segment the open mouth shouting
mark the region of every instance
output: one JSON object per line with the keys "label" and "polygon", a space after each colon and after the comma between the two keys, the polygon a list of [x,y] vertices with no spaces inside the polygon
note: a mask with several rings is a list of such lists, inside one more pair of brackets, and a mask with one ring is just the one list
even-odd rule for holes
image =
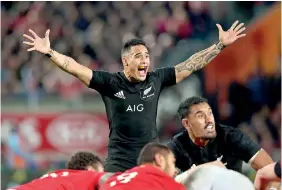
{"label": "open mouth shouting", "polygon": [[141,77],[146,77],[148,67],[146,66],[139,66],[138,68],[138,72]]}
{"label": "open mouth shouting", "polygon": [[207,130],[209,132],[214,132],[215,130],[215,128],[213,124],[209,124],[205,126],[205,130]]}

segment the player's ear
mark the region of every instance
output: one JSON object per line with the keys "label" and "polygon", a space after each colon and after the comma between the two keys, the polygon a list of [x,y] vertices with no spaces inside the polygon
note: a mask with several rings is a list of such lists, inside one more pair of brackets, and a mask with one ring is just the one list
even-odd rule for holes
{"label": "player's ear", "polygon": [[122,56],[122,62],[124,67],[127,67],[128,65],[128,61],[126,56]]}
{"label": "player's ear", "polygon": [[161,167],[162,165],[163,160],[163,156],[159,154],[156,154],[155,157],[155,162],[158,167]]}
{"label": "player's ear", "polygon": [[190,129],[189,125],[189,122],[187,118],[183,118],[181,121],[184,128],[188,130],[189,127]]}

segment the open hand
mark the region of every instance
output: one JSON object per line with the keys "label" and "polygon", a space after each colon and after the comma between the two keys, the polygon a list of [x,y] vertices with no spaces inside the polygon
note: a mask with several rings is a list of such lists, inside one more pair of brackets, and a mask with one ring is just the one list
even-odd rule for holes
{"label": "open hand", "polygon": [[48,52],[50,49],[50,43],[49,36],[50,30],[48,29],[45,34],[45,38],[41,38],[37,36],[37,35],[33,30],[29,29],[29,31],[32,35],[33,37],[30,36],[25,34],[23,36],[31,41],[32,42],[24,41],[23,43],[28,45],[31,46],[33,46],[26,51],[33,51],[35,50],[44,54],[48,53]]}
{"label": "open hand", "polygon": [[233,42],[242,37],[246,36],[246,34],[242,33],[246,28],[244,27],[244,23],[240,23],[238,26],[239,21],[237,20],[238,21],[234,22],[230,29],[228,31],[224,31],[221,26],[220,24],[216,24],[217,28],[218,26],[219,34],[219,41],[220,41],[226,46],[233,43]]}

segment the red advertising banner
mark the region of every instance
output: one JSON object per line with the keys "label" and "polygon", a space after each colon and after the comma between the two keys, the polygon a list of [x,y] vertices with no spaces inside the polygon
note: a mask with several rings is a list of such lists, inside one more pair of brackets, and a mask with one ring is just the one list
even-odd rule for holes
{"label": "red advertising banner", "polygon": [[51,153],[69,154],[81,150],[95,151],[102,156],[106,156],[107,150],[108,137],[109,131],[108,122],[105,115],[99,115],[87,113],[75,113],[53,114],[7,114],[3,113],[1,117],[1,122],[2,140],[8,137],[9,133],[13,127],[16,127],[20,136],[22,148],[27,151],[35,154],[38,153],[42,154]]}

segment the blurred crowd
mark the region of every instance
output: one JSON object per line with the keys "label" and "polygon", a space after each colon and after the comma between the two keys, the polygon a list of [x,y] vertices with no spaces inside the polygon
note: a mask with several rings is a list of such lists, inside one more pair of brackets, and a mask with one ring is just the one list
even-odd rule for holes
{"label": "blurred crowd", "polygon": [[[52,2],[1,2],[1,95],[2,101],[9,99],[20,99],[24,101],[39,102],[52,95],[65,98],[82,97],[96,93],[84,87],[78,80],[56,68],[45,56],[35,52],[26,52],[27,47],[22,44],[23,39],[22,35],[30,29],[34,30],[39,36],[43,37],[47,29],[51,30],[50,35],[51,47],[61,53],[71,56],[80,63],[92,68],[115,72],[122,70],[120,58],[120,52],[123,42],[135,36],[144,39],[150,51],[152,68],[175,64],[195,52],[209,46],[217,40],[217,29],[214,24],[219,23],[226,29],[237,19],[246,24],[270,6],[272,2],[166,2],[64,2],[54,1]],[[163,92],[159,100],[158,122],[160,133],[160,138],[163,142],[167,141],[170,137],[183,129],[175,113],[180,102],[191,95],[202,95],[208,98],[217,120],[222,123],[238,127],[256,141],[268,152],[273,155],[280,151],[281,129],[281,73],[267,77],[259,75],[251,76],[247,84],[239,84],[234,82],[229,88],[229,98],[227,103],[220,107],[217,103],[217,97],[207,95],[203,86],[203,75],[198,71],[182,83]],[[2,188],[9,182],[10,186],[24,182],[40,175],[48,170],[64,167],[64,161],[51,162],[38,164],[33,159],[31,155],[19,149],[17,130],[14,130],[5,141],[1,141],[2,154],[1,171],[5,173]],[[16,152],[25,157],[28,163],[26,167],[34,170],[19,170],[13,163],[9,163],[9,156],[2,152],[9,149]]]}
{"label": "blurred crowd", "polygon": [[[150,50],[152,65],[152,69],[158,67],[166,57],[168,51],[183,39],[199,39],[201,44],[213,32],[217,32],[216,22],[220,23],[224,28],[230,27],[231,23],[236,19],[247,22],[258,12],[272,3],[266,2],[172,2],[66,2],[1,2],[1,25],[2,65],[1,74],[2,98],[23,98],[27,96],[35,101],[44,98],[44,95],[54,94],[64,96],[73,96],[90,91],[83,87],[77,80],[55,68],[47,58],[36,52],[26,52],[27,47],[22,44],[23,39],[22,35],[30,29],[34,30],[39,36],[43,37],[47,29],[51,29],[50,38],[52,48],[63,54],[69,55],[79,62],[93,69],[101,69],[113,72],[120,71],[122,67],[120,59],[120,50],[124,41],[135,36],[142,38],[147,44]],[[236,16],[236,11],[243,13]]]}

